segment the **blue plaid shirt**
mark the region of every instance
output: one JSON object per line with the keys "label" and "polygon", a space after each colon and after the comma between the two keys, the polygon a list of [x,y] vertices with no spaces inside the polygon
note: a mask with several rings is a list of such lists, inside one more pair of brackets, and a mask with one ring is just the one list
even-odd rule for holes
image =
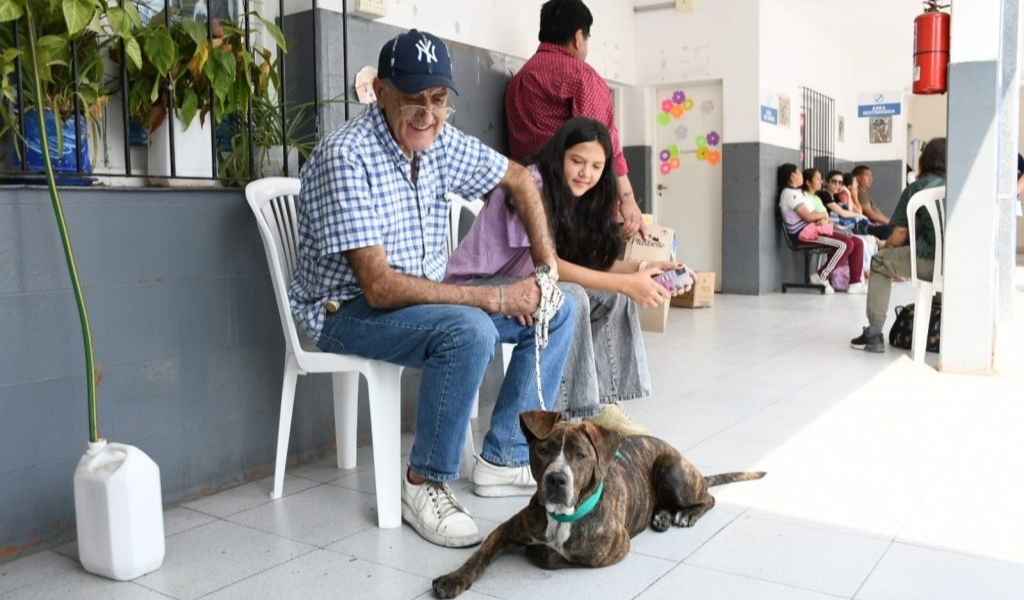
{"label": "blue plaid shirt", "polygon": [[417,185],[412,184],[411,160],[398,148],[380,109],[374,105],[327,136],[317,147],[301,171],[301,192],[297,208],[299,240],[298,262],[289,291],[292,312],[314,342],[320,336],[327,299],[347,300],[363,294],[345,253],[350,250],[383,245],[390,267],[400,274],[440,281],[445,271],[449,206],[447,191],[469,198],[480,197],[497,185],[508,170],[508,159],[447,123],[428,150],[420,152]]}

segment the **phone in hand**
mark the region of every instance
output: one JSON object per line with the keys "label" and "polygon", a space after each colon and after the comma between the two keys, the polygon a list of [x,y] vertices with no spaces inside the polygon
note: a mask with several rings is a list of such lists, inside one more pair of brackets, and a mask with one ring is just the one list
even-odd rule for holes
{"label": "phone in hand", "polygon": [[684,266],[677,269],[670,270],[654,277],[655,281],[664,287],[670,292],[681,291],[685,289],[693,284],[693,279],[687,268]]}

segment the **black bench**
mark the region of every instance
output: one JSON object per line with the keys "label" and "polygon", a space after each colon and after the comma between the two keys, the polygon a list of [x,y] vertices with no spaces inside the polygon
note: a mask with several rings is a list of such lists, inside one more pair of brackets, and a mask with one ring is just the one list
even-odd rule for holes
{"label": "black bench", "polygon": [[819,256],[827,255],[831,247],[813,243],[795,243],[786,230],[781,207],[777,211],[781,233],[786,242],[788,248],[803,255],[804,263],[804,275],[803,282],[782,282],[782,293],[786,293],[790,288],[818,290],[820,294],[825,294],[825,285],[812,283],[810,277],[814,266],[818,264]]}

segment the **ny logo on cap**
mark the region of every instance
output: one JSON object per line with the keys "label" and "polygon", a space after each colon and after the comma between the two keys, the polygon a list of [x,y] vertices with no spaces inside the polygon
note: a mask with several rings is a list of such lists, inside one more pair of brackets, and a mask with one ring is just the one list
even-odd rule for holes
{"label": "ny logo on cap", "polygon": [[416,47],[418,54],[416,59],[422,62],[426,57],[426,62],[430,63],[434,62],[438,62],[436,55],[434,44],[428,39],[424,37],[417,42]]}

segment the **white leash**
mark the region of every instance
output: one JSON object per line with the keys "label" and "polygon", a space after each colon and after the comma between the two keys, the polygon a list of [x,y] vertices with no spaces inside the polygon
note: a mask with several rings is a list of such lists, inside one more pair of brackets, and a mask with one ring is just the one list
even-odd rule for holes
{"label": "white leash", "polygon": [[535,333],[535,367],[537,383],[537,392],[541,410],[547,411],[542,391],[540,356],[540,351],[549,344],[549,330],[550,322],[564,302],[564,295],[556,284],[556,280],[551,275],[551,268],[547,265],[541,265],[535,269],[535,276],[541,292],[540,302],[537,310],[533,314]]}

